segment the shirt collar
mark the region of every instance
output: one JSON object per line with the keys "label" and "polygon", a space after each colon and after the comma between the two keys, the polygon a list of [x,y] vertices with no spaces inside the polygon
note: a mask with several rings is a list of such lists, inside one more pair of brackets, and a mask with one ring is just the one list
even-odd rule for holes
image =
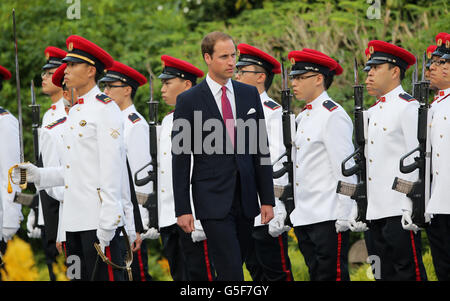
{"label": "shirt collar", "polygon": [[264,92],[260,94],[260,98],[262,102],[269,100],[271,100],[271,99],[268,95],[266,91],[264,91]]}
{"label": "shirt collar", "polygon": [[[213,95],[216,96],[220,91],[221,93],[222,86],[211,78],[208,73],[206,77],[206,81]],[[225,85],[227,89],[228,90],[233,93],[233,87],[231,79],[229,79]]]}
{"label": "shirt collar", "polygon": [[318,97],[304,107],[308,108],[306,109],[312,110],[316,109],[323,101],[330,99],[330,98],[327,93],[327,91],[323,91]]}
{"label": "shirt collar", "polygon": [[96,84],[90,91],[83,95],[78,97],[77,104],[80,103],[84,103],[88,101],[92,98],[95,98],[97,95],[102,93],[98,86]]}
{"label": "shirt collar", "polygon": [[122,114],[127,117],[130,114],[136,112],[136,110],[134,104],[131,104],[131,105],[122,111]]}
{"label": "shirt collar", "polygon": [[405,92],[401,85],[398,86],[381,97],[376,101],[378,101],[385,102],[391,99],[395,99],[397,98],[399,94],[405,93]]}

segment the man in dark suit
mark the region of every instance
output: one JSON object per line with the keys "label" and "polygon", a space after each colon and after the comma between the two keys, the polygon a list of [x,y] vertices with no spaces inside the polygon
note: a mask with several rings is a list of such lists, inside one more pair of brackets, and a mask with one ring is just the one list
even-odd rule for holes
{"label": "man in dark suit", "polygon": [[[244,280],[242,264],[246,257],[254,218],[261,212],[261,222],[266,225],[273,217],[274,200],[272,170],[263,111],[258,91],[255,87],[232,81],[236,60],[236,47],[231,37],[221,32],[211,32],[202,39],[202,55],[208,67],[208,75],[201,83],[178,96],[174,116],[174,123],[172,137],[172,153],[173,185],[177,223],[186,233],[194,231],[194,218],[191,211],[190,198],[190,186],[192,182],[192,194],[196,216],[201,222],[209,242],[218,280]],[[191,180],[191,157],[193,153],[193,167]],[[247,125],[252,123],[257,126],[243,126],[243,122]],[[258,202],[258,194],[261,201],[261,208]]]}

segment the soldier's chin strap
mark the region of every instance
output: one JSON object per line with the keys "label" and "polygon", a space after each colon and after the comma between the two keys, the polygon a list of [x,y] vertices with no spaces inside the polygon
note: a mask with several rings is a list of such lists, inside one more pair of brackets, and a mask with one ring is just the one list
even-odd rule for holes
{"label": "soldier's chin strap", "polygon": [[128,275],[129,281],[133,280],[132,274],[131,265],[133,261],[133,253],[131,249],[131,247],[128,236],[124,227],[121,227],[121,231],[124,237],[125,237],[125,241],[127,245],[127,252],[125,260],[125,266],[121,266],[112,262],[104,253],[101,248],[100,243],[99,245],[96,241],[94,244],[95,250],[96,248],[97,253],[103,261],[105,263],[115,269],[122,270],[126,270]]}

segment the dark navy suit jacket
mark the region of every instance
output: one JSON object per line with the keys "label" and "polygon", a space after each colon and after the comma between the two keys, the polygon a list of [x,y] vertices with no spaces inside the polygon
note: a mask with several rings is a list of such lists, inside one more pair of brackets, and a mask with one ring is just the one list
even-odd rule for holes
{"label": "dark navy suit jacket", "polygon": [[[206,120],[215,119],[222,123],[221,132],[222,138],[229,140],[223,120],[214,98],[206,81],[205,79],[201,83],[182,93],[178,96],[174,115],[174,125],[172,135],[172,164],[173,186],[176,216],[192,213],[190,201],[190,186],[192,182],[192,194],[196,219],[223,219],[230,211],[233,202],[237,175],[240,177],[241,189],[241,198],[243,213],[248,218],[253,218],[260,213],[258,194],[262,205],[268,204],[274,206],[274,196],[272,172],[265,122],[256,128],[258,132],[249,134],[249,126],[245,132],[245,151],[240,154],[235,151],[230,154],[226,154],[226,142],[223,143],[222,154],[214,153],[209,155],[202,146],[201,152],[193,154],[193,170],[191,179],[191,154],[178,154],[174,152],[175,137],[183,132],[183,128],[176,129],[177,121],[183,119],[190,124],[191,152],[195,150],[194,141],[210,142],[213,128],[209,130],[202,127]],[[253,118],[258,125],[260,119],[265,119],[258,91],[255,87],[234,81],[232,81],[236,107],[236,120],[241,119],[244,123]],[[194,114],[197,110],[196,116],[201,114],[201,128],[194,125]],[[256,144],[256,151],[250,152],[252,144]],[[263,158],[267,161],[265,165],[261,162]]]}

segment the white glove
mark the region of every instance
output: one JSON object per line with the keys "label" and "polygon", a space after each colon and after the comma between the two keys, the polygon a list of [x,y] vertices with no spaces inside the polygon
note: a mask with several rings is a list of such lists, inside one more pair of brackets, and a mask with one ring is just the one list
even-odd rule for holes
{"label": "white glove", "polygon": [[14,168],[12,174],[12,179],[15,184],[19,184],[20,182],[20,169],[22,169],[26,170],[26,178],[27,182],[34,183],[38,186],[39,186],[40,180],[40,169],[31,163],[27,162],[26,163],[22,163],[18,164],[18,168]]}
{"label": "white glove", "polygon": [[363,232],[368,230],[367,224],[360,221],[356,222],[354,219],[350,221],[349,225],[349,229],[353,232]]}
{"label": "white glove", "polygon": [[104,253],[104,251],[106,246],[109,246],[110,241],[114,238],[116,230],[107,230],[100,228],[98,228],[96,232],[96,235],[100,243],[101,248]]}
{"label": "white glove", "polygon": [[336,233],[348,231],[346,230],[350,229],[350,221],[346,220],[336,220],[335,224],[336,232]]}
{"label": "white glove", "polygon": [[285,220],[287,216],[287,212],[285,208],[284,203],[280,201],[276,201],[275,213],[274,218],[269,221],[269,226],[268,231],[271,236],[275,238],[282,234],[283,232],[288,231],[292,228],[286,225],[285,224]]}
{"label": "white glove", "polygon": [[401,221],[402,226],[404,230],[414,231],[415,235],[419,229],[419,227],[412,222],[411,213],[411,211],[409,210],[403,210],[403,213]]}
{"label": "white glove", "polygon": [[193,242],[199,242],[205,240],[206,240],[206,235],[202,229],[197,229],[197,228],[192,232],[191,233],[191,237]]}
{"label": "white glove", "polygon": [[100,247],[103,253],[105,253],[105,248],[109,246],[110,241],[99,240]]}
{"label": "white glove", "polygon": [[148,229],[144,234],[141,234],[141,238],[142,240],[147,239],[158,239],[160,235],[160,234],[157,229],[153,228]]}
{"label": "white glove", "polygon": [[274,218],[269,222],[269,226],[268,231],[271,236],[275,238],[282,234],[283,232],[288,231],[289,231],[291,227],[285,225],[285,222],[286,214],[282,215],[283,214],[278,214],[274,216]]}
{"label": "white glove", "polygon": [[41,229],[38,227],[34,227],[36,216],[35,218],[35,214],[34,210],[30,210],[29,214],[28,215],[26,224],[27,230],[27,234],[29,238],[40,238],[41,236]]}
{"label": "white glove", "polygon": [[6,243],[7,242],[12,239],[13,236],[15,235],[19,228],[13,228],[3,227],[3,239]]}

